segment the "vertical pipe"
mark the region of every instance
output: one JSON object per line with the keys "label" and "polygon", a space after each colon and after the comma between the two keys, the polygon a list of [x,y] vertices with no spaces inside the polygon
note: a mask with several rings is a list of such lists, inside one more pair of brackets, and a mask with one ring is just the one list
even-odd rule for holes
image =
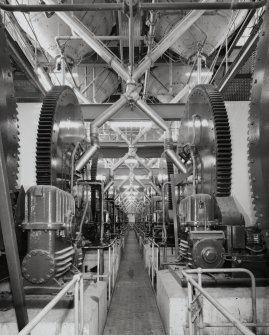
{"label": "vertical pipe", "polygon": [[115,279],[115,244],[113,244],[112,255],[112,286],[114,289]]}
{"label": "vertical pipe", "polygon": [[101,186],[101,198],[100,196],[101,202],[101,228],[100,241],[101,245],[103,244],[104,234],[104,198],[105,200],[104,192],[104,185],[102,181]]}
{"label": "vertical pipe", "polygon": [[189,331],[189,335],[194,335],[193,331],[192,316],[192,287],[190,283],[187,278],[188,284],[187,283],[188,287],[188,315]]}
{"label": "vertical pipe", "polygon": [[158,273],[159,267],[159,247],[157,247],[156,263],[156,270]]}
{"label": "vertical pipe", "polygon": [[[151,52],[154,39],[155,29],[155,13],[154,11],[150,11],[150,25],[148,35],[148,43],[147,56],[149,56]],[[147,89],[150,71],[150,68],[145,71],[144,85],[143,90],[143,99],[146,100],[147,96]],[[152,0],[152,3],[155,3],[155,0]]]}
{"label": "vertical pipe", "polygon": [[[150,55],[145,57],[144,59],[136,69],[133,74],[133,80],[138,80],[151,65],[168,49],[199,19],[203,14],[206,10],[192,10],[180,21],[176,24],[154,49]],[[205,0],[200,1],[205,3]]]}
{"label": "vertical pipe", "polygon": [[175,250],[175,258],[176,260],[179,254],[179,248],[178,231],[177,212],[177,204],[175,190],[175,180],[173,175],[170,176],[171,184],[172,202],[173,215],[174,231]]}
{"label": "vertical pipe", "polygon": [[99,282],[100,276],[99,278],[100,274],[100,252],[98,248],[97,250],[97,282]]}
{"label": "vertical pipe", "polygon": [[74,304],[75,314],[75,335],[79,335],[79,283],[80,282],[76,281],[75,286],[75,300]]}
{"label": "vertical pipe", "polygon": [[65,62],[64,55],[62,55],[61,58],[61,79],[62,77],[61,83],[64,87],[65,83]]}
{"label": "vertical pipe", "polygon": [[[204,296],[200,295],[199,299],[199,303],[201,310],[200,308],[199,319],[199,335],[203,335],[203,326],[204,328],[203,319],[203,297]],[[202,288],[202,272],[200,268],[198,268],[198,283]]]}
{"label": "vertical pipe", "polygon": [[202,63],[202,59],[200,51],[199,50],[197,57],[197,85],[201,84],[202,80],[201,82],[201,75]]}
{"label": "vertical pipe", "polygon": [[163,225],[164,241],[163,258],[163,262],[166,263],[167,261],[166,245],[167,237],[167,233],[165,223],[165,189],[166,185],[172,184],[169,182],[165,182],[162,186],[162,215]]}
{"label": "vertical pipe", "polygon": [[108,299],[110,304],[111,294],[111,248],[110,246],[108,250],[109,256],[108,264],[109,268],[108,270],[109,272],[109,278],[108,276],[109,281],[108,286],[109,295]]}
{"label": "vertical pipe", "polygon": [[152,241],[151,243],[151,249],[152,247],[151,254],[151,278],[152,276],[151,280],[152,286],[153,288],[154,282],[154,245]]}
{"label": "vertical pipe", "polygon": [[78,148],[80,144],[80,142],[77,142],[71,156],[71,179],[70,183],[71,187],[71,194],[74,195],[74,189],[73,191],[74,185],[74,172],[75,168],[74,164],[75,160],[75,156],[77,152]]}
{"label": "vertical pipe", "polygon": [[129,39],[129,61],[130,65],[129,72],[131,76],[132,76],[134,65],[134,25],[133,6],[133,0],[129,0]]}
{"label": "vertical pipe", "polygon": [[[99,252],[100,252],[100,259],[99,257],[100,262],[99,271],[101,276],[104,274],[104,250],[102,247]],[[103,277],[101,277],[100,276],[100,281],[103,281]]]}
{"label": "vertical pipe", "polygon": [[80,281],[80,334],[83,334],[84,328],[84,288],[83,277],[81,274]]}

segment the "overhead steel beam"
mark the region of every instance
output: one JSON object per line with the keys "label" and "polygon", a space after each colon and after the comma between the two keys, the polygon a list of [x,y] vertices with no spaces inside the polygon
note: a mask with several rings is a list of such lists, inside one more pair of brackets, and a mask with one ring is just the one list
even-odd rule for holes
{"label": "overhead steel beam", "polygon": [[7,44],[12,53],[12,55],[15,59],[15,60],[21,67],[25,74],[33,83],[41,93],[43,96],[47,93],[46,92],[44,88],[40,82],[32,66],[27,59],[21,50],[19,46],[13,39],[10,35],[9,33],[6,34],[7,40]]}
{"label": "overhead steel beam", "polygon": [[215,80],[215,78],[219,78],[219,74],[220,75],[223,68],[222,67],[225,61],[227,56],[231,55],[232,52],[235,48],[240,38],[242,37],[245,30],[247,28],[256,12],[255,10],[251,10],[248,14],[244,21],[240,26],[236,35],[233,39],[229,48],[227,51],[226,56],[225,58],[224,56],[218,68],[210,80],[210,83],[214,82],[217,86],[218,85],[218,81]]}
{"label": "overhead steel beam", "polygon": [[[150,143],[145,142],[144,144],[140,146],[138,142],[137,147],[137,153],[140,157],[147,158],[157,158],[161,156],[164,151],[164,147],[162,143],[155,143],[157,144],[153,145]],[[119,158],[123,156],[126,152],[127,145],[124,142],[122,147],[116,143],[104,143],[106,144],[100,143],[101,147],[100,152],[103,158]]]}
{"label": "overhead steel beam", "polygon": [[[150,11],[149,25],[148,38],[148,44],[147,55],[149,56],[151,52],[153,45],[155,32],[155,28],[156,26],[154,20],[155,22],[156,14],[158,14],[153,11]],[[147,96],[147,89],[149,78],[150,71],[149,70],[146,70],[144,80],[143,95],[143,99],[146,100]],[[152,0],[152,3],[155,3],[155,0]]]}
{"label": "overhead steel beam", "polygon": [[164,131],[169,138],[170,135],[170,129],[169,127],[159,115],[153,108],[144,101],[143,100],[139,98],[137,101],[135,101],[137,105],[149,118],[150,119]]}
{"label": "overhead steel beam", "polygon": [[108,122],[107,121],[108,126],[117,134],[126,142],[128,146],[131,146],[132,144],[129,140],[124,132],[118,127],[113,126],[113,124],[112,124]]}
{"label": "overhead steel beam", "polygon": [[125,94],[123,94],[120,99],[109,107],[110,108],[105,109],[103,113],[97,116],[97,117],[91,124],[91,136],[94,134],[98,134],[98,130],[104,123],[108,121],[126,105],[129,101]]}
{"label": "overhead steel beam", "polygon": [[[98,40],[95,36],[87,27],[83,25],[81,21],[74,16],[69,13],[60,12],[56,12],[57,16],[62,20],[69,26],[72,31],[79,35],[85,43],[89,45],[104,61],[108,63],[111,67],[120,77],[126,81],[128,81],[131,79],[128,72],[118,60],[115,55],[112,54],[102,42]],[[55,5],[55,2],[52,0],[43,0],[48,5]]]}
{"label": "overhead steel beam", "polygon": [[129,0],[129,16],[128,20],[129,34],[129,72],[132,77],[132,75],[134,67],[134,15],[133,0]]}
{"label": "overhead steel beam", "polygon": [[10,283],[11,287],[18,328],[20,330],[26,326],[29,321],[26,307],[24,291],[19,258],[18,249],[15,230],[15,226],[13,217],[10,197],[4,153],[1,132],[0,130],[0,183],[1,187],[0,198],[0,222],[8,267]]}
{"label": "overhead steel beam", "polygon": [[[160,117],[166,121],[177,121],[181,119],[184,115],[185,108],[185,104],[149,104],[155,111]],[[148,120],[148,117],[135,105],[132,106],[126,105],[121,109],[121,112],[111,116],[110,121],[117,121],[132,120],[137,121],[137,120],[141,121]],[[84,120],[84,121],[89,122],[94,120],[101,114],[106,110],[112,106],[112,104],[82,104],[81,108]]]}
{"label": "overhead steel beam", "polygon": [[256,28],[256,32],[252,33],[240,51],[236,58],[233,62],[225,76],[222,79],[220,83],[218,83],[218,88],[220,92],[224,92],[227,87],[228,87],[232,80],[240,70],[245,62],[256,48],[259,37],[259,29]]}
{"label": "overhead steel beam", "polygon": [[[206,10],[194,10],[189,12],[185,17],[176,24],[153,50],[149,55],[147,55],[141,63],[135,70],[132,77],[133,80],[136,81],[144,74],[161,55],[166,51],[192,26],[203,14]],[[206,0],[202,0],[203,4]],[[207,2],[213,2],[211,0]],[[151,5],[156,5],[155,3]]]}
{"label": "overhead steel beam", "polygon": [[[201,3],[191,2],[184,2],[162,3],[144,3],[140,2],[137,6],[138,11],[139,10],[197,10],[201,9],[206,10],[229,10],[252,9],[257,9],[262,7],[266,5],[267,1],[263,0],[262,1],[252,2],[253,1],[239,2],[240,1],[226,2]],[[0,8],[5,11],[18,12],[64,12],[87,11],[97,11],[120,10],[124,11],[125,7],[124,1],[123,3],[102,3],[80,4],[63,4],[41,5],[10,5],[2,3],[0,4]]]}

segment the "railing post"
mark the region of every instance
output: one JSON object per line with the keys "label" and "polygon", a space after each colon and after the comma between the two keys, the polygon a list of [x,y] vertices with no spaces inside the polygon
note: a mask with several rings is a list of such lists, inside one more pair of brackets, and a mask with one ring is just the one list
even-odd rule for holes
{"label": "railing post", "polygon": [[[100,250],[100,265],[99,269],[100,273],[100,276],[104,275],[104,250],[102,247]],[[103,281],[103,277],[100,277],[100,281]]]}
{"label": "railing post", "polygon": [[97,250],[97,282],[99,282],[100,270],[100,253],[98,248]]}
{"label": "railing post", "polygon": [[156,272],[158,272],[159,268],[159,247],[157,247],[156,262]]}
{"label": "railing post", "polygon": [[115,279],[115,243],[113,244],[112,255],[112,266],[113,264],[112,271],[112,283],[114,289],[115,280],[114,277]]}
{"label": "railing post", "polygon": [[79,335],[79,284],[78,279],[75,284],[75,290],[74,288],[75,294],[75,300],[74,304],[75,314],[75,335]]}
{"label": "railing post", "polygon": [[152,279],[151,277],[152,286],[153,288],[154,284],[154,268],[153,270],[154,266],[154,245],[152,241],[151,244],[151,250],[152,248],[151,255],[151,273]]}
{"label": "railing post", "polygon": [[194,335],[193,329],[192,318],[192,288],[191,284],[188,279],[189,278],[185,278],[187,279],[188,291],[188,314],[189,330],[189,335]]}
{"label": "railing post", "polygon": [[[203,297],[204,296],[200,295],[199,300],[200,309],[199,316],[199,335],[203,335],[203,325],[204,327],[203,320]],[[202,288],[202,270],[199,268],[197,269],[198,273],[198,283]]]}
{"label": "railing post", "polygon": [[83,277],[81,274],[80,281],[80,334],[83,335],[84,325],[84,288]]}
{"label": "railing post", "polygon": [[108,272],[109,270],[108,284],[109,288],[108,286],[109,295],[108,299],[110,303],[111,295],[111,248],[110,246],[108,251],[109,255],[109,259],[108,263],[109,267]]}

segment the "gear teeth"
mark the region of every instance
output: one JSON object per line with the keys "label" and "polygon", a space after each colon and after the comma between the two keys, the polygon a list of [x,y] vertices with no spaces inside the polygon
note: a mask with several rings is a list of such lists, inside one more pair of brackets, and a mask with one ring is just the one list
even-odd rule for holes
{"label": "gear teeth", "polygon": [[230,196],[231,191],[231,187],[232,159],[232,153],[231,138],[229,122],[227,113],[223,99],[221,95],[213,86],[209,85],[199,85],[198,87],[203,89],[204,93],[208,96],[210,103],[214,126],[216,142],[215,144],[216,148],[216,197],[223,197]]}
{"label": "gear teeth", "polygon": [[[96,215],[96,186],[94,185],[92,185],[91,190],[91,203],[92,213],[95,218]],[[91,181],[96,181],[97,173],[98,159],[97,155],[92,161],[91,168]]]}
{"label": "gear teeth", "polygon": [[37,185],[52,185],[51,166],[51,140],[53,133],[53,128],[55,113],[57,106],[58,100],[60,96],[67,87],[65,86],[54,86],[48,93],[44,99],[39,119],[38,132],[37,136],[36,157],[36,175]]}
{"label": "gear teeth", "polygon": [[248,166],[250,186],[252,198],[252,206],[256,219],[256,223],[261,229],[266,241],[268,250],[269,248],[269,242],[267,237],[269,232],[268,224],[269,216],[268,204],[269,186],[267,175],[268,171],[268,157],[267,150],[269,138],[268,130],[266,127],[269,121],[268,114],[268,98],[265,98],[269,95],[268,75],[269,26],[269,10],[268,5],[263,15],[263,20],[260,31],[257,45],[255,66],[251,86],[248,122]]}
{"label": "gear teeth", "polygon": [[0,28],[1,60],[0,68],[1,78],[1,83],[0,87],[1,93],[1,101],[2,101],[0,109],[0,121],[2,140],[7,169],[7,173],[9,188],[11,195],[16,191],[17,187],[18,170],[19,166],[19,142],[18,119],[17,107],[16,102],[13,81],[10,59],[9,56],[4,28],[0,18]]}
{"label": "gear teeth", "polygon": [[[44,98],[40,114],[37,134],[36,155],[36,177],[37,185],[53,185],[70,192],[71,160],[72,152],[76,144],[83,141],[85,132],[84,131],[83,119],[76,95],[68,86],[54,86],[47,94]],[[71,125],[65,128],[63,125],[68,119],[68,123],[72,117]]]}
{"label": "gear teeth", "polygon": [[232,154],[231,137],[228,116],[222,96],[214,86],[210,85],[197,85],[192,91],[189,97],[187,105],[185,117],[183,120],[182,134],[185,134],[186,138],[182,144],[185,144],[189,141],[194,141],[190,134],[190,122],[195,114],[202,120],[207,121],[205,127],[201,133],[200,143],[196,146],[200,164],[198,168],[201,181],[198,185],[198,192],[211,194],[217,197],[223,197],[230,196],[231,190]]}

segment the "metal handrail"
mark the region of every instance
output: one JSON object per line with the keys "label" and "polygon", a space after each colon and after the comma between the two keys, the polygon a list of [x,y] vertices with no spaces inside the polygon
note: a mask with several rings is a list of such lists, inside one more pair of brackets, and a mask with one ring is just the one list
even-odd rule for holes
{"label": "metal handrail", "polygon": [[[154,287],[154,277],[157,273],[159,269],[159,251],[160,247],[153,239],[149,238],[146,239],[150,242],[149,243],[151,251],[150,266],[149,271],[149,275],[151,278],[151,282],[153,289]],[[156,262],[155,260],[155,248],[157,248]],[[151,277],[150,275],[151,273]]]}
{"label": "metal handrail", "polygon": [[[74,285],[74,297],[75,327],[75,335],[83,334],[84,322],[84,312],[83,289],[83,278],[81,273],[74,275],[73,279],[45,306],[17,335],[26,335],[30,333],[36,326],[45,316],[63,297]],[[80,304],[80,309],[79,307]],[[79,316],[80,313],[80,318]]]}
{"label": "metal handrail", "polygon": [[[110,304],[112,293],[114,288],[116,275],[116,264],[120,262],[121,253],[120,252],[123,247],[124,249],[125,236],[122,236],[120,239],[116,238],[108,245],[104,247],[108,249],[108,271],[106,274],[100,273],[100,250],[105,250],[102,248],[98,247],[97,250],[97,274],[93,276],[97,281],[98,282],[102,279],[108,279],[108,301]],[[115,252],[115,248],[116,246],[116,250]],[[102,258],[104,255],[103,253]],[[117,257],[114,256],[117,255]]]}
{"label": "metal handrail", "polygon": [[[135,225],[134,224],[134,229],[138,236],[142,238],[141,236],[142,234],[144,235],[142,243],[144,247],[146,240],[149,244],[151,251],[150,265],[148,270],[148,274],[151,279],[151,283],[153,288],[154,288],[154,278],[157,273],[159,270],[159,255],[160,245],[155,242],[154,239],[145,236],[145,232],[140,228]],[[155,258],[155,248],[157,248],[156,261]]]}
{"label": "metal handrail", "polygon": [[117,239],[118,241],[118,239],[116,236],[109,244],[105,244],[96,246],[87,246],[83,247],[83,249],[88,250],[92,250],[105,249],[110,247],[114,244]]}
{"label": "metal handrail", "polygon": [[[268,327],[269,323],[257,324],[256,289],[255,277],[252,272],[246,269],[241,268],[219,269],[203,269],[200,268],[196,269],[182,270],[182,274],[186,279],[188,283],[188,302],[189,324],[189,334],[192,335],[194,334],[193,329],[193,323],[199,314],[202,318],[202,307],[198,311],[196,315],[192,319],[192,305],[195,301],[199,300],[201,304],[201,296],[206,298],[220,313],[230,321],[230,323],[203,323],[203,319],[200,319],[200,334],[202,334],[203,328],[210,327],[231,327],[235,326],[242,334],[249,335],[255,335],[252,331],[247,328],[247,326],[254,327]],[[248,274],[251,280],[251,288],[252,308],[253,322],[247,323],[242,323],[237,319],[211,296],[202,287],[202,273],[237,273],[242,272]],[[193,292],[192,287],[194,287],[199,291],[199,295],[193,299]],[[198,274],[198,282],[196,282],[190,275],[193,274]]]}

